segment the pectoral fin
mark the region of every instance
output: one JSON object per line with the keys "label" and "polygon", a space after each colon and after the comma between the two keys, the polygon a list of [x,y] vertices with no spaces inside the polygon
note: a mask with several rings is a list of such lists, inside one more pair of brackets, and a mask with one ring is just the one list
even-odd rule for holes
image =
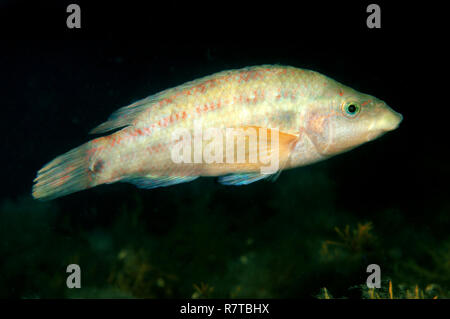
{"label": "pectoral fin", "polygon": [[[232,174],[219,177],[219,182],[224,185],[231,185],[235,186],[246,185],[264,179],[275,181],[283,169],[289,158],[290,154],[298,139],[298,135],[282,132],[278,132],[271,129],[254,126],[246,126],[242,128],[245,133],[249,128],[256,130],[258,137],[258,148],[256,149],[250,145],[246,146],[246,158],[249,158],[251,152],[258,152],[258,159],[268,165],[277,167],[273,173],[265,173],[263,169],[265,166],[260,163],[259,170],[255,172],[241,173]],[[262,130],[265,130],[267,140],[266,145],[261,145],[260,140],[260,135],[265,132]],[[271,160],[278,160],[278,163],[272,163]],[[266,149],[266,151],[261,151],[261,146]],[[278,152],[278,156],[274,156],[274,152]],[[278,134],[278,136],[272,135],[274,134]]]}
{"label": "pectoral fin", "polygon": [[[274,152],[278,152],[278,158],[280,163],[285,163],[287,160],[295,144],[299,137],[299,135],[284,132],[269,128],[265,128],[257,126],[243,126],[238,129],[242,129],[242,133],[246,139],[245,146],[245,158],[250,160],[253,151],[254,153],[259,160],[266,161],[266,162],[275,155]],[[254,135],[255,133],[257,142],[256,145],[252,145],[250,136]],[[237,144],[238,139],[235,140],[235,149],[238,148]],[[265,138],[265,144],[264,141],[264,136]]]}

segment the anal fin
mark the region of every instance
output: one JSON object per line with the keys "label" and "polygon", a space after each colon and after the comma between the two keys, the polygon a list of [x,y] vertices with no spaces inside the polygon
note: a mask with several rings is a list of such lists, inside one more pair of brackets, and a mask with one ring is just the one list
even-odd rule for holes
{"label": "anal fin", "polygon": [[146,189],[150,189],[169,186],[177,184],[189,182],[195,180],[200,176],[167,176],[149,175],[144,176],[128,178],[121,181],[131,183],[140,188]]}

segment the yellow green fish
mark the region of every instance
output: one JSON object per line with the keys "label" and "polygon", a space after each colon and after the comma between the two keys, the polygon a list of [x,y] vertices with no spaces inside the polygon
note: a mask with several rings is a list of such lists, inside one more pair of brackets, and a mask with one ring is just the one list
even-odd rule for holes
{"label": "yellow green fish", "polygon": [[[116,130],[113,134],[96,138],[56,158],[39,170],[32,191],[34,198],[48,200],[99,185],[120,181],[132,183],[143,188],[153,188],[191,181],[201,176],[218,176],[221,183],[228,185],[243,185],[274,176],[283,170],[313,163],[349,150],[397,128],[403,116],[394,111],[384,102],[372,96],[357,91],[317,72],[288,66],[264,65],[220,72],[192,81],[156,94],[119,109],[105,122],[91,131],[96,134]],[[268,163],[267,158],[275,155],[277,162],[275,171],[265,172],[263,168],[275,163]],[[245,143],[241,149],[245,161],[236,160],[240,141]],[[225,138],[231,129],[240,132],[230,141]],[[174,154],[185,154],[181,159],[174,158]],[[256,134],[254,139],[249,132]]]}

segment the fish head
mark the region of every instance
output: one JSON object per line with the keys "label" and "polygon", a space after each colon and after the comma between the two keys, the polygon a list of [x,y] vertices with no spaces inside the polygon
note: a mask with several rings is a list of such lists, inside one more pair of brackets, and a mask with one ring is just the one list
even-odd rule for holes
{"label": "fish head", "polygon": [[395,130],[399,125],[403,118],[401,114],[396,112],[383,101],[370,95],[360,93],[350,88],[342,86],[338,91],[338,95],[326,101],[321,101],[321,105],[316,105],[317,112],[313,112],[306,122],[306,132],[320,154],[329,156],[341,153],[352,149],[367,142],[375,139],[390,131]]}

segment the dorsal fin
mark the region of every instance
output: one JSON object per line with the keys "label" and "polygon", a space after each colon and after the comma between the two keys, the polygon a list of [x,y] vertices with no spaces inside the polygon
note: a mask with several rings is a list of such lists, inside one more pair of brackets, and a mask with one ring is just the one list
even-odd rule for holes
{"label": "dorsal fin", "polygon": [[132,125],[134,120],[144,111],[156,104],[162,100],[171,96],[181,91],[192,87],[208,80],[222,73],[224,74],[231,71],[224,71],[216,74],[210,75],[196,80],[190,81],[175,87],[164,90],[160,92],[137,101],[127,106],[121,108],[111,114],[107,121],[97,126],[88,133],[93,134],[97,134],[106,132],[115,129],[127,126]]}
{"label": "dorsal fin", "polygon": [[92,134],[97,134],[106,132],[114,129],[123,127],[131,125],[138,115],[143,111],[155,104],[165,97],[168,90],[163,91],[145,98],[137,101],[127,106],[121,108],[111,114],[107,121],[99,125],[93,129],[88,133]]}
{"label": "dorsal fin", "polygon": [[272,68],[278,66],[265,65],[261,66],[256,66],[239,69],[223,71],[194,80],[185,83],[175,87],[171,88],[165,90],[137,101],[127,106],[121,108],[116,111],[109,117],[107,121],[92,129],[89,133],[92,134],[97,134],[106,132],[115,129],[127,126],[132,125],[134,121],[142,112],[156,104],[162,100],[170,97],[181,91],[188,89],[206,82],[213,79],[217,79],[218,77],[225,76],[240,72],[253,70],[261,68]]}
{"label": "dorsal fin", "polygon": [[164,90],[160,92],[137,101],[127,106],[121,108],[116,111],[109,117],[107,121],[92,129],[89,133],[92,134],[97,134],[106,132],[114,129],[132,125],[134,120],[144,111],[163,100],[172,96],[181,91],[192,87],[211,78],[216,75],[211,75],[196,80],[190,81],[175,87]]}

